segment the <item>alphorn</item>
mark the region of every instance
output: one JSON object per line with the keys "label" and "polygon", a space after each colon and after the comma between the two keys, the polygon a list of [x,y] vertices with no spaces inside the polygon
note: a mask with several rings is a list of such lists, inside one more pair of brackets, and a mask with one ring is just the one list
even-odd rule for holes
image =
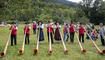
{"label": "alphorn", "polygon": [[0,57],[2,57],[6,55],[7,50],[10,38],[10,36],[12,31],[11,31],[8,37],[8,39],[5,46],[4,51],[0,53]]}
{"label": "alphorn", "polygon": [[34,54],[37,54],[38,53],[39,41],[40,29],[39,27],[38,37],[37,42],[36,49],[34,49]]}
{"label": "alphorn", "polygon": [[82,51],[85,55],[86,52],[86,49],[83,48],[81,44],[77,35],[77,33],[75,33],[77,38],[78,43],[80,47],[81,53]]}
{"label": "alphorn", "polygon": [[101,54],[105,54],[105,50],[101,50],[92,39],[90,35],[89,35],[86,30],[85,28],[86,33],[89,37],[97,51]]}
{"label": "alphorn", "polygon": [[50,27],[49,29],[49,54],[50,56],[53,52],[52,50],[51,43],[50,32]]}
{"label": "alphorn", "polygon": [[64,53],[68,54],[69,52],[69,50],[67,50],[66,46],[63,40],[60,30],[59,30],[62,42],[64,49]]}
{"label": "alphorn", "polygon": [[25,32],[24,38],[23,42],[22,49],[18,51],[18,54],[21,55],[24,53],[24,47],[25,43],[26,31]]}

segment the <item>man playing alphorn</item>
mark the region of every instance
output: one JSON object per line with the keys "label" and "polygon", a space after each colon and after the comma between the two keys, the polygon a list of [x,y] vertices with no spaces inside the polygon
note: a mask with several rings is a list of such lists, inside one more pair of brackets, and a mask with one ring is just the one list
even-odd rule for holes
{"label": "man playing alphorn", "polygon": [[29,24],[27,22],[24,28],[24,34],[26,34],[25,39],[25,44],[27,44],[27,40],[29,45],[30,41],[29,39],[30,35],[30,30],[31,28]]}
{"label": "man playing alphorn", "polygon": [[15,46],[17,44],[16,37],[17,33],[17,29],[18,29],[15,22],[12,23],[14,24],[10,27],[11,33],[11,46],[13,46],[13,39],[14,41]]}

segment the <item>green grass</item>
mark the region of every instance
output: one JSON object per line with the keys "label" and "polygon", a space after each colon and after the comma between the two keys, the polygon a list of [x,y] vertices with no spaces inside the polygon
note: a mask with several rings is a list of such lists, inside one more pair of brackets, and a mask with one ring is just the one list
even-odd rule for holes
{"label": "green grass", "polygon": [[[17,53],[20,48],[21,50],[22,44],[22,43],[24,36],[23,29],[24,25],[19,25],[18,30],[17,41],[17,45],[15,46],[10,46],[10,41],[9,44],[6,56],[2,58],[0,58],[0,60],[105,60],[105,56],[104,55],[100,55],[94,47],[90,40],[86,40],[85,38],[85,42],[86,43],[82,44],[85,49],[87,49],[87,53],[85,54],[81,53],[80,48],[76,39],[76,36],[75,39],[75,43],[71,44],[69,39],[69,42],[66,42],[67,49],[70,51],[68,55],[64,54],[64,50],[61,42],[58,44],[56,43],[52,45],[53,53],[53,54],[49,56],[48,54],[49,48],[47,37],[46,29],[44,29],[44,33],[45,39],[42,44],[39,45],[39,51],[37,55],[33,55],[33,50],[34,50],[36,46],[37,36],[35,35],[33,35],[32,30],[31,28],[30,43],[29,45],[25,45],[25,50],[23,55],[18,55],[18,53]],[[10,33],[9,28],[10,27],[5,27],[1,28],[0,26],[0,51],[3,51],[4,48],[7,40],[8,39],[9,31]],[[101,46],[101,44],[100,40],[97,40],[96,43],[99,47],[101,49],[105,49],[105,47]],[[56,42],[55,39],[54,42]],[[63,33],[62,34],[63,36]]]}

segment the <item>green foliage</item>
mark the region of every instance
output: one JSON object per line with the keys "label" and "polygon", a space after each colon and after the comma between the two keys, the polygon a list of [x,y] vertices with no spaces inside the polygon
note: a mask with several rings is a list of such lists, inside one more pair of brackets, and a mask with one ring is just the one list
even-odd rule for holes
{"label": "green foliage", "polygon": [[87,16],[89,20],[90,18],[90,22],[93,23],[97,24],[101,23],[105,23],[105,1],[101,0],[84,0],[80,3],[79,8],[82,9],[85,14],[86,18]]}

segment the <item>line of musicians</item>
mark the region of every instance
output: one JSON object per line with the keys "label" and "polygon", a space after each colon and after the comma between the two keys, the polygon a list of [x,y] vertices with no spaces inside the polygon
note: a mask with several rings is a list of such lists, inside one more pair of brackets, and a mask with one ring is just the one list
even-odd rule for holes
{"label": "line of musicians", "polygon": [[[97,28],[96,30],[93,24],[91,28],[90,25],[86,24],[86,26],[83,26],[83,24],[79,22],[75,25],[72,20],[70,24],[67,23],[67,21],[64,25],[64,27],[63,31],[64,35],[63,39],[64,41],[68,41],[69,39],[69,35],[70,37],[71,44],[72,42],[73,44],[75,40],[74,39],[75,33],[78,32],[79,34],[79,38],[80,42],[84,43],[84,38],[85,30],[86,30],[93,40],[97,40],[100,35],[100,39],[103,47],[104,45],[105,47],[104,35],[105,37],[105,26],[104,28],[103,23],[98,24],[100,25],[100,27],[97,31]],[[53,44],[54,43],[53,38],[57,41],[60,41],[61,39],[60,31],[61,33],[61,30],[62,32],[61,27],[58,22],[54,25],[54,23],[50,21],[49,20],[47,24],[43,24],[40,20],[38,23],[36,23],[35,20],[31,26],[28,22],[26,24],[25,22],[24,30],[24,34],[26,34],[25,40],[25,44],[29,44],[30,42],[30,38],[29,40],[30,36],[30,30],[32,25],[33,29],[33,34],[36,34],[36,30],[40,31],[39,35],[38,33],[39,37],[39,41],[43,41],[44,39],[44,37],[43,28],[47,28],[47,32],[48,40],[49,42],[49,39],[51,38],[51,43]],[[17,27],[15,22],[14,21],[11,27],[10,26],[11,34],[11,46],[16,45],[17,44],[16,39],[16,38],[18,27]],[[88,35],[87,34],[86,39],[90,39]],[[51,37],[49,38],[49,35]]]}

